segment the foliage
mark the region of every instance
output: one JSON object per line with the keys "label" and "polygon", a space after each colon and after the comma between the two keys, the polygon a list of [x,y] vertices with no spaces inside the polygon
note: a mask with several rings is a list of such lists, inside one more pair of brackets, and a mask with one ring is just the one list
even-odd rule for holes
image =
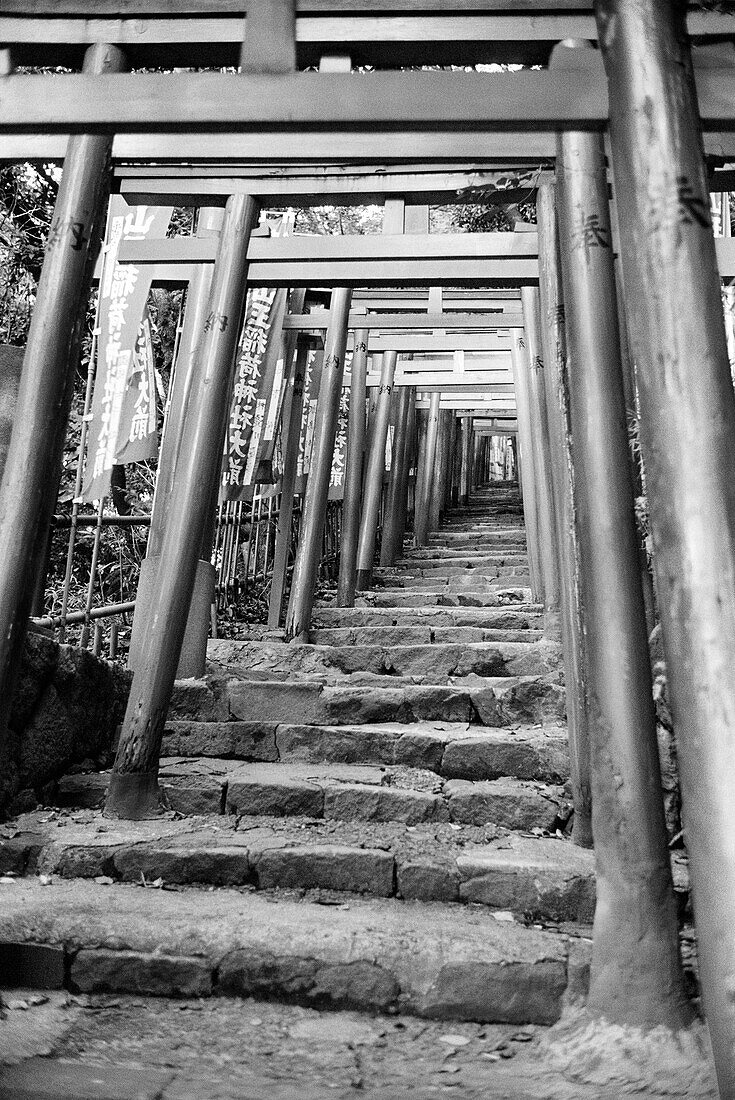
{"label": "foliage", "polygon": [[0,341],[18,346],[24,343],[43,261],[44,248],[58,185],[58,171],[55,165],[44,165],[41,170],[29,164],[20,163],[0,169]]}

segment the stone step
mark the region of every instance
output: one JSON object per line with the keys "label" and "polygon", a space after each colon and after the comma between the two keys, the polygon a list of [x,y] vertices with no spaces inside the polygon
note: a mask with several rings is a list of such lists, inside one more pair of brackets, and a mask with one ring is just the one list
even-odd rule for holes
{"label": "stone step", "polygon": [[319,646],[354,646],[358,645],[391,647],[398,646],[437,645],[452,646],[460,644],[495,643],[528,643],[539,642],[543,639],[543,631],[539,629],[512,630],[506,629],[491,629],[469,626],[445,626],[432,624],[418,625],[405,624],[401,615],[402,625],[388,625],[327,628],[311,629],[309,637],[310,643]]}
{"label": "stone step", "polygon": [[561,721],[565,714],[564,689],[559,683],[557,674],[535,677],[466,677],[461,685],[416,685],[391,677],[382,678],[383,683],[350,683],[326,684],[311,681],[287,682],[210,676],[202,680],[176,681],[169,710],[169,718],[219,722],[238,721],[314,725],[358,725],[385,722],[477,722],[484,726],[503,727]]}
{"label": "stone step", "polygon": [[486,563],[477,569],[466,565],[448,565],[445,561],[440,563],[428,562],[419,562],[412,565],[405,565],[395,569],[374,569],[373,576],[373,583],[388,583],[394,578],[402,580],[405,588],[405,582],[412,578],[428,578],[443,584],[459,580],[474,581],[483,581],[495,583],[501,580],[508,580],[514,585],[516,576],[528,576],[528,565],[526,561],[516,565],[493,565]]}
{"label": "stone step", "polygon": [[[555,830],[558,822],[568,819],[569,809],[562,786],[507,777],[484,781],[442,778],[430,771],[399,766],[371,766],[354,764],[278,763],[244,763],[235,760],[198,757],[161,759],[158,777],[169,808],[177,814],[229,814],[286,818],[295,816],[334,821],[424,823],[447,822],[479,826],[498,825],[507,828]],[[110,780],[108,771],[66,777],[58,785],[59,802],[65,807],[101,807]]]}
{"label": "stone step", "polygon": [[243,996],[302,1004],[325,1009],[346,1008],[373,1013],[398,1011],[434,1019],[550,1024],[560,1017],[565,992],[583,990],[589,963],[589,939],[525,927],[519,923],[494,920],[477,908],[351,897],[348,904],[327,909],[314,901],[283,896],[275,906],[270,898],[230,889],[166,891],[129,885],[58,880],[53,887],[53,905],[49,905],[49,888],[28,880],[4,889],[0,926],[0,943],[7,958],[32,946],[49,948],[59,956],[57,971],[73,992],[110,992],[173,997]]}
{"label": "stone step", "polygon": [[[74,814],[44,812],[21,815],[14,839],[0,841],[0,859],[5,870],[22,877],[38,874],[83,880],[104,877],[120,882],[248,888],[258,890],[323,890],[425,901],[465,902],[503,910],[527,920],[591,922],[595,909],[594,855],[564,839],[467,824],[321,821],[307,818],[282,819],[264,816],[216,817],[204,815],[179,821],[170,817],[137,823],[112,821],[91,810]],[[682,896],[689,892],[686,868],[677,867],[676,882]]]}
{"label": "stone step", "polygon": [[[476,574],[470,571],[464,571],[459,574],[450,576],[442,574],[432,575],[399,574],[394,576],[377,574],[374,582],[385,590],[418,590],[427,589],[440,594],[467,591],[484,593],[494,591],[521,591],[522,595],[517,599],[531,601],[530,580],[527,573],[520,573],[504,578],[492,578],[484,574]],[[512,581],[512,585],[507,582]]]}
{"label": "stone step", "polygon": [[436,642],[423,645],[393,644],[384,630],[381,644],[360,644],[363,630],[346,633],[339,644],[292,644],[274,641],[256,642],[227,639],[209,640],[208,657],[215,666],[246,670],[248,675],[261,670],[278,677],[296,675],[323,675],[332,680],[339,674],[350,676],[357,673],[409,677],[415,682],[439,684],[451,677],[484,676],[542,675],[560,670],[562,666],[561,646],[553,641],[487,643],[479,642],[447,644]]}
{"label": "stone step", "polygon": [[430,536],[428,543],[424,548],[415,548],[412,543],[407,541],[405,547],[408,553],[420,553],[479,554],[509,553],[518,554],[526,553],[527,547],[526,538],[522,528],[518,532],[499,535],[487,532],[479,533],[472,529],[465,531],[444,531],[441,537]]}
{"label": "stone step", "polygon": [[475,570],[482,573],[486,572],[490,575],[512,575],[517,569],[528,572],[528,560],[526,554],[512,554],[503,552],[493,556],[485,554],[474,556],[465,554],[454,557],[443,553],[430,557],[411,554],[396,561],[395,569],[414,574],[418,569],[423,573],[433,570],[444,572],[450,575],[460,574],[467,570]]}
{"label": "stone step", "polygon": [[[519,617],[517,629],[498,629],[467,625],[441,625],[442,618],[449,619],[450,614],[438,615],[439,624],[426,617],[415,617],[415,622],[398,627],[398,613],[383,609],[370,611],[357,608],[343,610],[356,610],[358,624],[361,620],[368,624],[358,630],[351,626],[317,628],[310,631],[309,642],[317,646],[353,644],[385,645],[406,644],[454,644],[488,642],[530,643],[543,641],[544,635],[541,617],[534,615],[530,618],[536,623],[535,628],[530,628],[528,618]],[[281,628],[273,629],[264,624],[237,623],[231,641],[277,643],[286,641],[285,630]],[[411,618],[410,612],[399,615],[402,621]],[[482,616],[475,613],[475,618],[482,623]],[[312,622],[318,623],[320,617],[315,615]]]}
{"label": "stone step", "polygon": [[[542,613],[541,607],[533,602],[529,588],[499,588],[480,590],[465,590],[451,591],[446,588],[432,591],[420,589],[377,589],[364,596],[357,595],[355,602],[356,608],[403,608],[444,607],[473,608],[500,607],[538,614]],[[316,609],[321,612],[323,604]]]}
{"label": "stone step", "polygon": [[[490,541],[496,542],[503,539],[513,542],[526,541],[526,535],[525,526],[521,523],[515,522],[507,524],[469,521],[464,524],[457,520],[453,520],[450,524],[445,524],[440,531],[429,533],[429,545],[449,543],[461,538],[465,538],[469,541],[476,542],[484,539]],[[463,526],[466,530],[460,530]]]}
{"label": "stone step", "polygon": [[433,630],[440,628],[478,629],[501,632],[530,634],[543,627],[543,616],[541,612],[516,610],[512,607],[494,610],[459,607],[449,608],[431,606],[413,609],[401,608],[400,612],[393,609],[374,606],[338,607],[317,605],[314,610],[312,624],[316,630],[362,627],[369,628],[388,626],[404,628],[417,627]]}
{"label": "stone step", "polygon": [[447,545],[437,545],[420,549],[407,548],[403,556],[397,560],[398,566],[417,561],[428,562],[443,560],[457,564],[462,564],[467,560],[473,565],[483,561],[489,561],[494,564],[512,559],[526,560],[526,553],[517,546],[503,547],[484,547],[471,544],[465,548]]}
{"label": "stone step", "polygon": [[534,726],[511,729],[500,729],[462,723],[391,723],[335,726],[296,725],[239,721],[205,722],[172,720],[167,723],[163,739],[163,755],[169,757],[205,756],[259,762],[285,762],[394,765],[431,771],[447,778],[486,780],[508,777],[564,784],[569,776],[568,740],[566,728],[562,725]]}

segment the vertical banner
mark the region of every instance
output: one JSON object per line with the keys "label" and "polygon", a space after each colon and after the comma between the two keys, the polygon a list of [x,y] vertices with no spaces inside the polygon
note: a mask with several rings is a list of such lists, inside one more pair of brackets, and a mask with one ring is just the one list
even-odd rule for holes
{"label": "vertical banner", "polygon": [[150,317],[146,309],[134,350],[132,367],[128,375],[126,387],[123,397],[117,448],[115,455],[115,464],[149,461],[157,456],[158,440],[156,406],[156,381]]}
{"label": "vertical banner", "polygon": [[[155,420],[155,400],[148,373],[146,385],[141,384],[141,351],[146,342],[150,345],[150,327],[140,343],[151,279],[147,269],[116,262],[122,241],[138,241],[165,237],[173,207],[128,207],[121,195],[111,197],[107,237],[104,248],[99,291],[99,332],[97,348],[97,366],[89,429],[84,482],[81,498],[86,503],[109,495],[112,466],[121,462],[117,454],[127,452],[133,430],[132,419],[144,409],[146,417],[146,431],[142,437],[142,419],[138,419],[135,430],[138,434],[136,452],[154,458],[157,441],[155,430],[150,431],[151,414]],[[148,400],[140,394],[145,388],[149,392]]]}
{"label": "vertical banner", "polygon": [[[276,440],[281,420],[284,397],[295,363],[296,339],[297,333],[294,329],[281,332],[279,351],[271,393],[259,446],[255,469],[255,481],[260,484],[271,482],[277,479],[274,467]],[[302,313],[305,293],[303,288],[291,291],[285,311]]]}
{"label": "vertical banner", "polygon": [[282,289],[253,288],[248,294],[245,319],[239,343],[221,483],[220,500],[225,501],[237,501],[245,498],[249,487],[253,484],[259,445],[266,422],[266,409],[270,400],[276,374],[282,322],[285,313],[287,292]]}
{"label": "vertical banner", "polygon": [[[731,376],[735,383],[735,281],[731,278],[721,280],[721,292],[725,325],[728,354]],[[714,235],[718,237],[731,237],[730,192],[719,192],[710,194],[710,209]]]}
{"label": "vertical banner", "polygon": [[[271,479],[271,463],[285,385],[284,372],[286,342],[283,335],[283,322],[288,302],[288,290],[255,288],[248,293],[245,319],[240,340],[220,486],[220,502],[252,500],[254,484]],[[289,213],[269,223],[271,237],[288,236],[294,227],[295,213]]]}

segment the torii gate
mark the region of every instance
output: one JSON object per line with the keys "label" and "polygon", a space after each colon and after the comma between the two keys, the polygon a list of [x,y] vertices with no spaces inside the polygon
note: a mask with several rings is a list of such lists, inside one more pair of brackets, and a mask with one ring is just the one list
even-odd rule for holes
{"label": "torii gate", "polygon": [[[735,949],[734,756],[735,694],[735,501],[730,472],[735,462],[735,406],[721,313],[716,252],[709,223],[704,150],[726,160],[731,155],[735,72],[730,54],[707,48],[692,51],[685,34],[683,5],[670,0],[596,0],[595,6],[536,3],[533,20],[499,5],[444,1],[396,35],[396,19],[406,19],[407,1],[394,0],[361,24],[350,6],[323,0],[238,0],[235,15],[226,0],[206,29],[172,19],[171,4],[127,3],[125,13],[144,17],[141,29],[119,19],[119,5],[102,0],[99,31],[85,21],[37,19],[45,4],[5,0],[0,35],[24,59],[67,41],[72,55],[91,40],[83,76],[13,76],[12,53],[3,52],[0,82],[0,130],[8,157],[58,157],[71,137],[30,335],[14,430],[0,494],[0,672],[6,716],[39,548],[61,444],[69,367],[110,153],[144,160],[222,158],[271,162],[309,160],[476,159],[556,158],[557,202],[551,184],[540,187],[542,309],[525,331],[537,395],[552,373],[564,378],[565,324],[570,350],[569,404],[543,406],[557,444],[564,434],[552,425],[568,411],[574,432],[580,573],[588,630],[586,659],[592,684],[593,819],[599,891],[590,1004],[600,1015],[645,1026],[686,1024],[655,771],[655,745],[624,420],[624,400],[602,130],[608,128],[620,229],[624,300],[636,367],[661,613],[677,727],[705,1005],[722,1096],[735,1096]],[[249,195],[229,198],[208,303],[219,323],[202,332],[195,356],[202,401],[187,441],[185,484],[200,478],[203,501],[212,477],[201,467],[202,439],[220,423],[258,204]],[[158,705],[139,717],[140,683],[134,683],[111,795],[118,810],[156,801],[156,741],[165,716]],[[361,63],[516,60],[528,65],[547,58],[546,43],[598,35],[602,50],[558,49],[548,69],[505,73],[425,72],[347,74],[347,50]],[[216,65],[240,61],[243,73],[123,74],[127,57],[158,56],[164,42],[172,60],[199,64],[203,44]],[[198,545],[186,561],[174,553],[182,538],[174,510],[162,551],[178,572],[162,584],[161,607],[190,590]],[[690,32],[733,36],[731,15],[704,11],[690,16]],[[326,394],[334,386],[345,345],[327,340]],[[320,58],[319,73],[295,73],[298,48]],[[348,290],[339,290],[333,308],[343,330],[348,312]],[[166,697],[166,671],[157,665],[149,673],[161,698]],[[530,316],[532,288],[523,288]]]}
{"label": "torii gate", "polygon": [[[388,284],[395,287],[439,280],[464,285],[479,281],[493,285],[537,280],[536,233],[441,236],[393,233],[365,238],[294,235],[285,251],[279,239],[252,237],[250,275],[258,285],[292,285],[299,282],[344,286],[354,282]],[[358,311],[377,304],[366,299],[345,322],[361,335],[352,342],[357,346],[369,344],[371,353],[452,350],[452,358],[433,361],[419,358],[392,368],[391,387],[413,386],[423,394],[436,391],[454,399],[454,408],[473,407],[473,392],[482,392],[486,399],[475,399],[474,406],[515,417],[513,405],[488,404],[488,396],[513,393],[509,329],[523,326],[519,298],[495,299],[489,292],[483,304],[491,313],[461,315],[460,321],[475,331],[462,336],[450,333],[452,314],[389,314],[387,323],[405,331],[407,326],[442,325],[446,336],[381,334],[374,331],[383,321],[381,313]],[[205,235],[158,241],[152,248],[139,241],[121,247],[120,262],[147,265],[154,281],[189,282],[200,269],[215,262],[217,239],[208,228]],[[363,526],[360,542],[361,573],[368,575],[372,551],[379,488],[373,486],[367,511],[373,514]],[[308,632],[311,599],[321,534],[312,538],[312,559],[302,565],[313,579],[304,589],[297,634]],[[326,311],[321,318],[313,313],[288,315],[283,328],[302,332],[330,330],[331,315]],[[425,194],[429,185],[437,195],[452,196],[456,178],[440,193],[436,180],[425,181],[421,173],[409,173],[402,177],[415,194]],[[404,199],[386,198],[386,226],[392,229],[405,227]],[[277,607],[283,585],[286,557],[279,555],[272,591],[271,626],[278,623]],[[162,535],[157,510],[154,506],[149,553],[157,556]],[[465,363],[464,356],[483,348],[489,355],[485,360]],[[256,181],[259,203],[267,201],[269,181]],[[341,170],[338,185],[346,189],[353,181],[352,172]],[[321,179],[310,193],[303,192],[308,202],[319,203]],[[348,501],[347,522],[359,514],[359,501]],[[290,530],[290,509],[286,506],[279,529]],[[370,375],[363,381],[369,386],[380,386],[380,375]],[[343,545],[343,562],[350,562],[350,539]],[[428,223],[428,207],[415,210],[424,223]],[[432,266],[424,258],[433,251],[440,259]],[[289,182],[290,172],[279,178],[280,189]],[[355,597],[348,587],[341,589],[342,596]],[[555,553],[549,541],[543,553]],[[338,337],[349,345],[347,331]],[[169,190],[178,186],[175,180],[167,182]],[[382,420],[387,431],[387,405]],[[373,182],[373,191],[379,193],[380,183]],[[412,248],[415,255],[401,263]],[[159,199],[156,194],[135,197]],[[168,471],[166,453],[161,464]],[[431,493],[431,481],[423,487]],[[489,322],[490,334],[482,332]],[[388,554],[383,564],[393,562]]]}

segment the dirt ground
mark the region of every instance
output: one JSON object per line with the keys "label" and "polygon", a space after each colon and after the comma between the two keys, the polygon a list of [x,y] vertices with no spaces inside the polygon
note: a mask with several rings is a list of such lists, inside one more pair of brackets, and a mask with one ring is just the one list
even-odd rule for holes
{"label": "dirt ground", "polygon": [[260,1100],[316,1100],[328,1096],[339,1100],[364,1095],[396,1100],[452,1095],[472,1100],[618,1100],[621,1095],[684,1097],[715,1097],[706,1073],[682,1074],[680,1087],[662,1079],[660,1088],[576,1083],[556,1071],[542,1042],[544,1028],[435,1022],[409,1017],[370,1017],[348,1012],[331,1013],[248,1000],[162,1000],[109,995],[74,997],[64,992],[44,994],[13,991],[4,995],[9,1008],[0,1028],[0,1100]]}

